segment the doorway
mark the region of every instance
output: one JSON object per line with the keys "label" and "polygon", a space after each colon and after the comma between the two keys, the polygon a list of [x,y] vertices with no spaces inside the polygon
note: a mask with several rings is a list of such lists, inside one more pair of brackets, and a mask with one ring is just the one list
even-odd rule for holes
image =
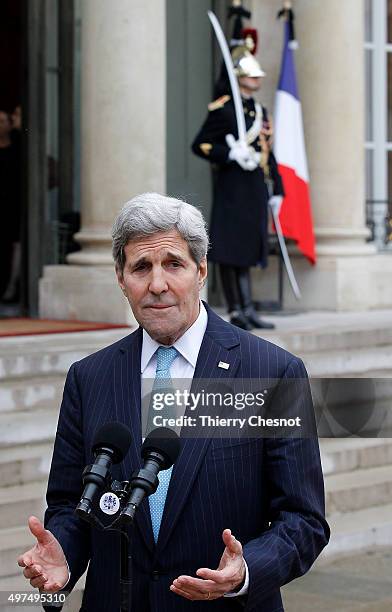
{"label": "doorway", "polygon": [[[71,239],[79,226],[80,197],[79,192],[80,177],[79,160],[80,143],[79,114],[80,85],[79,81],[80,49],[80,0],[5,0],[2,4],[1,35],[2,54],[0,62],[1,82],[7,85],[0,93],[0,110],[3,105],[9,112],[19,105],[21,110],[21,123],[18,137],[20,152],[18,175],[19,179],[20,213],[18,221],[18,236],[21,252],[16,292],[0,303],[0,317],[26,316],[38,317],[38,287],[44,264],[64,263],[66,254],[79,248]],[[6,245],[7,256],[3,257],[0,275],[0,297],[3,297],[12,276],[13,245]],[[3,228],[4,235],[9,234],[10,221]]]}
{"label": "doorway", "polygon": [[1,7],[0,32],[0,190],[0,201],[2,216],[0,228],[0,315],[16,306],[20,296],[20,269],[22,206],[22,152],[21,139],[22,61],[22,0],[3,0]]}

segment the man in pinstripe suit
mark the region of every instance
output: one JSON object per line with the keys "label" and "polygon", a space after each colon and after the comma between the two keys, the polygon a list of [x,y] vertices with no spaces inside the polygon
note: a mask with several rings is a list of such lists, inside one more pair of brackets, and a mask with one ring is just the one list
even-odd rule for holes
{"label": "man in pinstripe suit", "polygon": [[[113,251],[118,281],[140,326],[132,335],[72,365],[68,374],[60,414],[47,495],[46,530],[36,517],[29,518],[29,526],[38,543],[17,560],[32,585],[44,591],[70,590],[89,565],[81,611],[108,612],[119,608],[119,541],[116,533],[96,531],[73,514],[82,492],[82,470],[92,460],[91,449],[95,431],[106,421],[119,421],[131,426],[133,441],[127,457],[111,471],[115,479],[124,480],[141,465],[141,381],[158,373],[158,352],[171,350],[172,358],[166,365],[172,378],[213,379],[306,379],[306,371],[301,361],[284,350],[223,321],[198,297],[207,275],[206,255],[208,243],[204,220],[197,209],[181,201],[154,194],[143,194],[126,203],[113,227]],[[132,610],[139,612],[235,611],[276,612],[283,610],[279,587],[307,571],[329,539],[329,529],[324,517],[324,493],[317,438],[235,438],[214,437],[182,440],[181,453],[168,480],[158,524],[147,499],[137,512],[133,537],[134,576]],[[293,400],[299,410],[309,404],[309,386]]]}

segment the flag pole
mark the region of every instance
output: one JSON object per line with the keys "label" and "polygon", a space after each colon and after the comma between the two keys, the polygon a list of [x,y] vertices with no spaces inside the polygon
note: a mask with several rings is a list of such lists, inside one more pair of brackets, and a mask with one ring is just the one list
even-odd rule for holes
{"label": "flag pole", "polygon": [[293,5],[292,0],[284,0],[282,9],[278,13],[277,17],[278,19],[282,18],[289,23],[289,47],[292,49],[298,49],[298,43],[295,36],[294,25],[294,18],[295,20],[293,9]]}

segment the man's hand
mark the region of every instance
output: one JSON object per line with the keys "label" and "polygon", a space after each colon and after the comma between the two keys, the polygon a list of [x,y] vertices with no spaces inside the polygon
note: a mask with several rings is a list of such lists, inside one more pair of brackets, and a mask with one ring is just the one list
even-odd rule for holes
{"label": "man's hand", "polygon": [[33,547],[18,558],[18,565],[25,568],[23,572],[24,576],[29,579],[32,586],[46,592],[56,592],[63,588],[69,578],[69,574],[67,562],[61,546],[57,540],[50,531],[46,530],[37,517],[31,516],[28,522],[30,530],[37,540],[37,542]]}
{"label": "man's hand", "polygon": [[196,573],[201,579],[188,576],[179,576],[170,587],[171,591],[190,600],[211,600],[220,598],[225,594],[237,589],[243,583],[245,576],[245,564],[242,552],[242,545],[231,533],[231,529],[224,529],[222,536],[225,547],[217,570],[213,570],[206,568],[198,569]]}
{"label": "man's hand", "polygon": [[248,146],[247,144],[240,140],[236,140],[232,134],[228,134],[226,137],[226,141],[230,149],[229,155],[229,159],[238,163],[242,169],[248,171],[252,171],[256,169],[259,163],[260,157],[253,148]]}

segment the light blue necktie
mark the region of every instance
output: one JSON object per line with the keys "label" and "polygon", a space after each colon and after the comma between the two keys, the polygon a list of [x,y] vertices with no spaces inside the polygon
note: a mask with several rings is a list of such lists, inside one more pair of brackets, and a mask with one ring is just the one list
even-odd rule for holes
{"label": "light blue necktie", "polygon": [[[164,470],[159,473],[159,484],[156,492],[149,497],[150,512],[155,543],[157,542],[162,518],[168,489],[172,471],[172,467],[167,470]],[[153,387],[153,391],[159,388],[171,388],[171,381],[170,368],[174,360],[179,353],[174,347],[166,347],[160,346],[157,350],[157,360],[156,373]]]}

